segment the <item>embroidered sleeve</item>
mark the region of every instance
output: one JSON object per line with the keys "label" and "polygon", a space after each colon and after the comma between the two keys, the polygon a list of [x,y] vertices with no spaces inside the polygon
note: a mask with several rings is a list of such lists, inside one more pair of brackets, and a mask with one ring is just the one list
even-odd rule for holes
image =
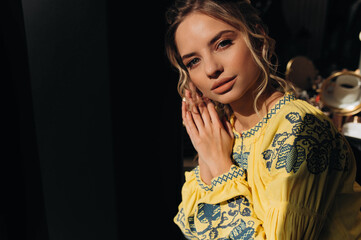
{"label": "embroidered sleeve", "polygon": [[255,215],[251,198],[251,193],[247,183],[244,179],[244,170],[233,164],[230,171],[212,180],[212,183],[209,187],[200,180],[198,167],[191,172],[186,174],[186,182],[183,187],[182,192],[182,202],[179,207],[179,211],[174,220],[188,239],[264,239],[262,223]]}
{"label": "embroidered sleeve", "polygon": [[350,158],[348,144],[327,118],[320,114],[303,113],[295,111],[282,115],[267,134],[274,136],[273,140],[269,142],[262,154],[268,180],[266,182],[267,208],[264,227],[267,238],[276,239],[317,239],[322,229],[327,213],[334,201],[337,188],[341,185],[345,170],[348,171],[348,162]]}

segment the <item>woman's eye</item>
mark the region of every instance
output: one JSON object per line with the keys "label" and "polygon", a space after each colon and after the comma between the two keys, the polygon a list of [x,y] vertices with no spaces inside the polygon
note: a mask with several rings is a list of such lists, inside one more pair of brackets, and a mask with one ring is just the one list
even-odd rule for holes
{"label": "woman's eye", "polygon": [[187,63],[186,67],[190,69],[196,64],[198,63],[200,59],[198,58],[193,58],[192,60]]}
{"label": "woman's eye", "polygon": [[225,40],[221,41],[218,45],[218,48],[224,48],[232,44],[232,40]]}

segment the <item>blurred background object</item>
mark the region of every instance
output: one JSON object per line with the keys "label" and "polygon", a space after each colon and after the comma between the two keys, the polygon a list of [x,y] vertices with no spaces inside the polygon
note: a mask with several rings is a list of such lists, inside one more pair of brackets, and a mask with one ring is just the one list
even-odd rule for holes
{"label": "blurred background object", "polygon": [[298,89],[300,89],[308,91],[312,89],[314,83],[315,83],[318,73],[318,72],[314,65],[312,61],[306,57],[302,56],[299,56],[292,58],[288,63],[286,67],[286,72],[285,76],[287,80],[291,81]]}

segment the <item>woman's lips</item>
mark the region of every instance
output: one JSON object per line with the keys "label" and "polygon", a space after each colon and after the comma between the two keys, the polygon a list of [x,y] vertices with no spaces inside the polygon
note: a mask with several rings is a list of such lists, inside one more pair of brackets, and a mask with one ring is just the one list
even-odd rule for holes
{"label": "woman's lips", "polygon": [[214,83],[213,84],[211,88],[211,91],[217,94],[223,94],[229,91],[233,86],[236,80],[236,76],[232,76],[234,77],[226,78],[225,78],[218,80]]}

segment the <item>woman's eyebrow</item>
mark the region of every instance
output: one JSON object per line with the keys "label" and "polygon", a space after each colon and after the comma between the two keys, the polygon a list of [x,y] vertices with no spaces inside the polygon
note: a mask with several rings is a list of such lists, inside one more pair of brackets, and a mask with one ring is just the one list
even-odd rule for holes
{"label": "woman's eyebrow", "polygon": [[186,54],[182,56],[182,60],[187,59],[185,58],[189,58],[197,54],[195,52],[191,52],[191,53]]}
{"label": "woman's eyebrow", "polygon": [[222,31],[221,31],[211,39],[208,45],[212,45],[213,44],[220,38],[221,38],[222,35],[226,33],[230,33],[229,32],[233,33],[236,31],[230,30],[224,30]]}
{"label": "woman's eyebrow", "polygon": [[[221,31],[217,34],[210,40],[208,44],[209,46],[215,43],[218,39],[222,37],[223,34],[230,33],[235,33],[235,31],[231,30],[225,30]],[[191,53],[186,54],[181,57],[182,61],[183,60],[187,58],[189,58],[197,54],[195,52],[191,52]]]}

